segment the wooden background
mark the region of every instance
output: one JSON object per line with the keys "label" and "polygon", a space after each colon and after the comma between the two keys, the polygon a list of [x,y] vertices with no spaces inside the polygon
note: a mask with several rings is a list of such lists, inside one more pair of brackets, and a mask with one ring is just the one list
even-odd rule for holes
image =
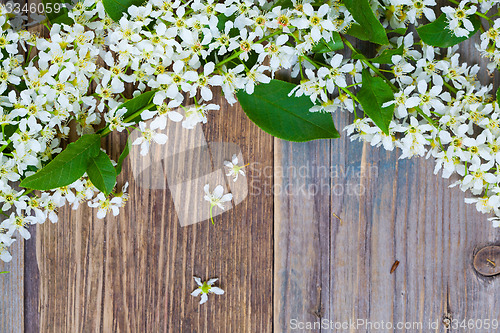
{"label": "wooden background", "polygon": [[[215,98],[222,110],[210,113],[208,125],[202,127],[208,142],[232,142],[240,147],[246,163],[253,163],[246,171],[250,194],[241,204],[215,218],[215,226],[207,221],[184,227],[179,225],[169,189],[148,190],[138,187],[131,173],[131,162],[127,160],[118,183],[130,182],[130,200],[119,216],[98,220],[91,208],[82,207],[76,211],[66,208],[60,211],[60,221],[31,228],[33,239],[13,245],[14,260],[8,264],[0,263],[0,270],[10,270],[9,274],[0,275],[0,332],[289,332],[291,321],[312,322],[324,319],[339,322],[362,320],[377,322],[422,322],[424,330],[400,330],[408,332],[489,332],[485,330],[447,330],[445,323],[453,319],[500,319],[499,277],[483,278],[472,267],[473,254],[485,245],[500,243],[500,233],[473,207],[462,202],[469,195],[448,186],[451,182],[433,174],[434,162],[426,159],[399,160],[400,151],[390,152],[351,140],[344,135],[339,139],[300,143],[284,142],[265,134],[247,119],[239,105],[229,106],[218,92]],[[209,297],[208,303],[200,306],[190,292],[195,289],[193,274],[204,279],[218,277],[226,295]],[[473,45],[478,36],[460,49],[467,61],[484,65]],[[125,145],[125,137],[113,136],[105,145],[116,157]],[[334,117],[337,128],[342,129],[350,120],[350,114],[338,113]],[[439,329],[428,329],[429,322],[438,322]],[[401,263],[391,275],[391,267],[396,260]],[[483,69],[482,82],[491,80]],[[375,331],[361,327],[356,332]],[[331,332],[314,328],[311,332]],[[167,181],[159,176],[158,183]]]}

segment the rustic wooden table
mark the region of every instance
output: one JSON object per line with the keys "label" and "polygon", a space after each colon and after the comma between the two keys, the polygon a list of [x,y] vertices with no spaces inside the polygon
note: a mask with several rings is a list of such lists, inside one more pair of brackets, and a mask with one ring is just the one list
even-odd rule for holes
{"label": "rustic wooden table", "polygon": [[[288,332],[293,322],[313,322],[325,319],[336,322],[363,320],[374,322],[440,322],[438,332],[444,332],[443,320],[500,319],[500,277],[481,277],[473,268],[473,256],[482,246],[500,243],[500,233],[473,207],[462,202],[469,195],[449,186],[451,182],[433,174],[433,161],[423,159],[399,160],[400,151],[389,152],[350,140],[344,135],[339,140],[323,140],[306,143],[291,143],[272,138],[248,120],[239,105],[229,106],[218,93],[216,99],[222,106],[221,111],[210,113],[208,125],[203,128],[207,142],[226,141],[239,145],[246,162],[254,164],[246,170],[250,193],[243,202],[215,219],[215,226],[208,221],[180,227],[169,190],[148,190],[136,186],[128,160],[118,183],[129,181],[130,200],[119,216],[98,220],[91,208],[61,209],[59,224],[46,223],[31,229],[34,240],[15,242],[11,264],[0,263],[0,269],[11,272],[0,276],[0,332]],[[219,277],[225,296],[210,297],[208,303],[201,305],[189,294],[195,287],[193,275],[204,278]],[[484,65],[473,45],[475,39],[462,47],[463,59]],[[117,156],[126,143],[124,137],[112,137],[106,145]],[[350,114],[339,113],[334,116],[338,130],[348,123]],[[491,80],[483,68],[481,80]],[[400,262],[391,275],[394,261]]]}

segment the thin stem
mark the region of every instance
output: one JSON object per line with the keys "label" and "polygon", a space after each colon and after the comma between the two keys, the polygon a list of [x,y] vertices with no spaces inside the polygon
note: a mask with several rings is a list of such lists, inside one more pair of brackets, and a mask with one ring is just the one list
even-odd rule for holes
{"label": "thin stem", "polygon": [[[371,62],[364,58],[360,60],[364,63],[371,69],[389,85],[394,92],[398,92],[398,88],[386,77],[381,73],[379,69],[374,66]],[[344,42],[353,53],[359,53],[352,45],[349,41],[347,41],[341,34],[341,37]]]}
{"label": "thin stem", "polygon": [[[133,114],[123,120],[124,124],[133,120],[137,117],[144,111],[149,109],[155,105],[154,103],[150,103],[145,107],[137,111]],[[96,132],[96,133],[101,135],[101,137],[107,136],[111,131],[109,128],[109,126],[107,126],[102,129]]]}
{"label": "thin stem", "polygon": [[[240,56],[244,51],[241,50],[233,54],[229,57],[216,64],[216,67],[219,67],[228,62]],[[278,34],[282,32],[279,30],[271,34],[262,38],[262,39],[254,43],[257,44],[261,43]]]}
{"label": "thin stem", "polygon": [[[336,84],[336,83],[334,84],[338,87],[337,88],[342,90],[350,96],[353,100],[359,104],[361,104],[359,100],[357,98],[351,91],[346,88],[348,87],[342,87]],[[318,69],[322,67],[312,59],[305,55],[301,55],[303,56],[301,57],[305,59]],[[349,86],[349,87],[354,86],[359,84],[360,83]],[[355,116],[357,118],[356,112],[354,110]],[[328,65],[324,65],[326,66],[331,68],[332,67]]]}
{"label": "thin stem", "polygon": [[226,63],[231,61],[236,58],[240,56],[239,55],[245,52],[240,50],[229,57],[223,60],[217,64],[216,63],[216,67],[219,67]]}
{"label": "thin stem", "polygon": [[443,80],[444,85],[451,91],[455,94],[456,94],[458,90],[452,86],[447,82]]}
{"label": "thin stem", "polygon": [[353,100],[354,100],[359,104],[361,104],[359,100],[357,98],[351,91],[344,87],[339,87],[341,86],[336,85],[337,87],[345,92],[350,95]]}
{"label": "thin stem", "polygon": [[303,70],[302,61],[303,60],[301,55],[299,58],[299,61],[301,80],[304,80]]}
{"label": "thin stem", "polygon": [[33,47],[33,45],[31,45],[28,51],[28,55],[27,53],[26,58],[25,64],[26,66],[29,62],[30,57]]}
{"label": "thin stem", "polygon": [[419,106],[415,107],[415,108],[418,114],[419,114],[430,123],[433,127],[438,128],[439,128],[435,121],[423,112]]}
{"label": "thin stem", "polygon": [[31,189],[29,190],[28,190],[22,193],[24,194],[21,195],[27,195],[33,192],[34,190],[35,189]]}
{"label": "thin stem", "polygon": [[322,66],[317,63],[312,59],[305,55],[302,55],[302,57],[308,61],[310,63],[317,69],[322,68],[320,67]]}

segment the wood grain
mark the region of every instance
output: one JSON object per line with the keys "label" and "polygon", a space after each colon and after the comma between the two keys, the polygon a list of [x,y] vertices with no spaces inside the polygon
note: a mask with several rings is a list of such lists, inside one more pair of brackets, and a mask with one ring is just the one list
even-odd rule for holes
{"label": "wood grain", "polygon": [[37,225],[29,227],[32,239],[29,241],[25,242],[24,251],[24,332],[39,332],[39,270],[36,251],[37,245],[36,238],[37,240]]}
{"label": "wood grain", "polygon": [[9,251],[13,258],[9,263],[0,262],[0,272],[7,271],[9,273],[0,274],[0,289],[2,296],[0,299],[0,332],[13,333],[23,332],[24,326],[24,240],[18,234],[17,240],[9,247]]}
{"label": "wood grain", "polygon": [[[397,331],[412,332],[445,332],[451,320],[500,319],[498,311],[500,283],[498,279],[481,277],[473,269],[472,261],[474,253],[484,245],[500,243],[500,232],[492,227],[484,215],[478,213],[474,206],[466,205],[462,199],[471,195],[448,187],[453,182],[433,174],[434,161],[425,159],[399,160],[399,151],[390,152],[357,142],[351,142],[346,136],[331,142],[330,160],[317,147],[322,143],[301,144],[276,141],[275,146],[275,170],[288,170],[307,163],[331,169],[330,215],[325,213],[328,208],[324,197],[320,199],[321,205],[311,206],[311,198],[303,194],[275,197],[275,298],[274,319],[276,332],[292,331],[292,320],[320,323],[321,319],[341,323],[360,320],[374,324],[383,322],[407,322],[417,326]],[[275,184],[322,183],[322,179],[311,180],[309,175],[296,178],[276,173]],[[473,63],[480,58],[473,40],[462,46],[462,60],[468,59]],[[334,117],[337,128],[341,129],[352,120],[352,115],[337,112]],[[356,332],[373,332],[376,327],[359,325]],[[479,77],[484,82],[489,79],[484,69]],[[401,263],[391,275],[391,267],[396,260]],[[326,310],[315,318],[317,308]],[[323,263],[329,263],[329,270],[325,272]],[[317,325],[311,332],[322,332]],[[429,323],[437,324],[437,328],[429,327]],[[324,238],[328,238],[329,245],[324,244]],[[461,328],[453,331],[462,332],[467,331]],[[349,327],[344,331],[355,331]]]}
{"label": "wood grain", "polygon": [[328,279],[329,274],[330,190],[330,141],[322,140],[306,143],[291,143],[275,139],[275,207],[274,286],[274,325],[276,329],[287,327],[290,320],[315,321],[329,311],[328,297],[330,293]]}
{"label": "wood grain", "polygon": [[[130,200],[119,216],[97,221],[94,210],[82,206],[76,211],[66,208],[60,211],[60,223],[39,225],[36,232],[36,252],[33,239],[25,248],[19,241],[12,248],[14,261],[9,264],[0,263],[0,270],[11,270],[10,274],[0,275],[0,288],[4,296],[0,302],[0,332],[9,332],[288,332],[291,319],[314,322],[324,319],[340,322],[359,319],[371,321],[437,323],[439,328],[406,329],[402,332],[444,332],[449,319],[499,319],[499,277],[482,277],[475,272],[472,263],[474,254],[485,245],[500,244],[500,232],[492,228],[485,217],[462,201],[469,195],[447,187],[451,182],[433,174],[433,161],[424,159],[398,160],[398,151],[390,152],[351,141],[343,135],[341,139],[297,144],[272,139],[249,121],[238,105],[229,106],[218,92],[216,99],[223,108],[211,114],[202,134],[209,143],[226,142],[236,143],[247,166],[248,196],[239,192],[236,206],[215,218],[215,226],[206,221],[181,227],[179,217],[204,213],[198,202],[200,194],[181,186],[172,190],[171,178],[187,180],[220,168],[220,159],[230,159],[230,150],[216,150],[214,145],[179,159],[179,151],[172,153],[180,162],[163,161],[152,166],[147,181],[136,177],[133,170],[148,160],[126,161],[119,185],[130,180]],[[195,288],[192,275],[206,279],[219,276],[219,284],[227,293],[223,296],[212,296],[204,306],[188,294]],[[481,58],[473,45],[477,39],[461,46],[462,59],[477,63]],[[105,145],[116,158],[126,144],[124,136],[113,136]],[[335,122],[339,131],[352,119],[350,114],[336,113]],[[175,148],[180,145],[179,136],[171,134],[169,143]],[[483,69],[479,78],[485,82],[490,78]],[[396,259],[401,263],[391,275],[391,268]],[[152,154],[168,154],[157,146]],[[210,163],[205,164],[205,153],[210,154]],[[375,331],[361,327],[356,332]],[[178,204],[184,198],[186,210]],[[234,184],[227,182],[228,188],[235,189]]]}
{"label": "wood grain", "polygon": [[[119,183],[130,182],[130,200],[119,216],[97,220],[90,208],[82,207],[75,212],[64,208],[58,224],[45,224],[39,229],[37,254],[40,267],[40,332],[270,332],[272,328],[272,275],[273,201],[270,193],[250,194],[242,203],[215,218],[214,226],[208,220],[181,228],[164,173],[150,173],[150,184],[164,184],[164,189],[145,189],[140,187],[132,175],[132,164],[138,161],[126,161]],[[256,188],[272,188],[273,138],[261,131],[247,119],[238,105],[232,106],[222,103],[222,109],[212,114],[204,131],[208,142],[229,142],[238,144],[245,160],[252,163],[252,168],[248,168],[248,182]],[[189,295],[196,286],[193,280],[194,275],[204,279],[220,277],[220,285],[227,293],[222,296],[211,295],[208,303],[200,306],[197,299]],[[107,145],[116,155],[125,144],[124,137],[114,138]],[[186,191],[184,195],[187,206],[194,194]],[[222,102],[220,92],[215,101]],[[171,144],[177,144],[173,136]]]}
{"label": "wood grain", "polygon": [[[36,226],[30,226],[31,239],[25,244],[24,239],[17,233],[16,240],[9,250],[14,259],[8,263],[0,262],[0,271],[8,271],[9,273],[0,275],[0,290],[2,297],[0,301],[0,332],[37,332],[38,328],[37,324],[38,320],[38,316],[37,312],[38,308],[37,299],[38,292],[37,267],[34,248],[36,243]],[[43,27],[37,26],[33,26],[28,29],[35,33],[43,31]],[[22,7],[27,1],[21,0],[16,2]],[[32,3],[40,4],[40,0],[33,0]],[[26,54],[24,50],[20,50],[21,54]],[[35,57],[35,51],[30,56]]]}
{"label": "wood grain", "polygon": [[[472,254],[477,247],[489,242],[499,242],[498,233],[494,231],[485,217],[463,202],[464,194],[456,188],[448,189],[450,182],[433,175],[433,161],[418,159],[409,161],[397,160],[397,154],[391,154],[365,145],[360,155],[360,170],[373,170],[360,179],[351,174],[339,180],[344,183],[357,182],[366,188],[361,196],[332,198],[332,206],[344,223],[332,228],[331,241],[331,272],[330,319],[336,321],[356,320],[360,319],[376,322],[421,322],[425,326],[417,331],[429,331],[428,323],[438,321],[440,332],[444,331],[443,318],[453,318],[458,320],[483,318],[498,319],[498,299],[494,295],[500,286],[497,280],[480,278],[472,268]],[[395,260],[401,261],[398,269],[390,275],[390,268]],[[335,147],[332,153],[333,160],[338,152]],[[369,328],[360,330],[370,332]]]}

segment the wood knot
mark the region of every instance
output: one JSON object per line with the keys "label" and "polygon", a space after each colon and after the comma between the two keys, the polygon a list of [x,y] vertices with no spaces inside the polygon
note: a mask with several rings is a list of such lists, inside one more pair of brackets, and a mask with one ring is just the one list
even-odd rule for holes
{"label": "wood knot", "polygon": [[487,246],[478,251],[474,256],[473,265],[476,271],[480,274],[484,276],[494,276],[500,274],[500,246]]}
{"label": "wood knot", "polygon": [[443,316],[442,321],[443,326],[444,324],[445,329],[449,329],[452,321],[452,318],[451,313],[445,313]]}

